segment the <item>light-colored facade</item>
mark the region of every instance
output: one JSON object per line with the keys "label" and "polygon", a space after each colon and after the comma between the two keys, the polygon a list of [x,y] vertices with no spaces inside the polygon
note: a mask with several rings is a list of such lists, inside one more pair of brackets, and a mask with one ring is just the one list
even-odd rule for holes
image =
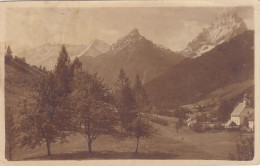
{"label": "light-colored facade", "polygon": [[231,121],[233,121],[236,125],[240,125],[241,123],[240,124],[241,120],[240,122],[240,117],[238,116],[231,116]]}
{"label": "light-colored facade", "polygon": [[249,131],[254,131],[254,118],[252,117],[253,118],[249,118],[248,123],[248,127]]}
{"label": "light-colored facade", "polygon": [[192,118],[188,118],[187,122],[186,122],[188,127],[192,127],[196,122],[197,124],[197,120]]}
{"label": "light-colored facade", "polygon": [[253,121],[251,120],[252,121],[248,120],[251,119],[254,117],[254,110],[251,106],[250,108],[250,102],[245,96],[243,102],[239,103],[235,108],[231,114],[231,118],[225,125],[226,128],[231,127],[229,126],[233,123],[231,122],[235,123],[236,126],[245,125],[243,124],[246,123],[248,124],[245,124],[247,126],[250,128],[250,126],[253,130]]}
{"label": "light-colored facade", "polygon": [[253,131],[254,129],[254,121],[249,121],[249,130]]}

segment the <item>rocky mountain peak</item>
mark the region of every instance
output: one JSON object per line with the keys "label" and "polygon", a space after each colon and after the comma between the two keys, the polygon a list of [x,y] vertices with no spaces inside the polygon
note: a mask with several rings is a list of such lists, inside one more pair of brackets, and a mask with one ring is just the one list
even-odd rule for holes
{"label": "rocky mountain peak", "polygon": [[129,32],[127,36],[135,37],[136,36],[141,36],[138,29],[136,28],[135,28]]}
{"label": "rocky mountain peak", "polygon": [[121,38],[115,43],[112,45],[111,50],[116,52],[126,48],[131,48],[135,46],[139,45],[139,44],[144,42],[147,41],[139,32],[137,28],[136,28],[132,30],[131,30],[127,35]]}
{"label": "rocky mountain peak", "polygon": [[226,10],[213,19],[212,21],[207,28],[203,28],[202,32],[200,33],[190,42],[182,53],[187,56],[192,58],[197,57],[213,48],[217,45],[223,42],[228,41],[235,36],[242,33],[246,31],[247,29],[246,25],[243,19],[239,17],[236,13],[230,10]]}

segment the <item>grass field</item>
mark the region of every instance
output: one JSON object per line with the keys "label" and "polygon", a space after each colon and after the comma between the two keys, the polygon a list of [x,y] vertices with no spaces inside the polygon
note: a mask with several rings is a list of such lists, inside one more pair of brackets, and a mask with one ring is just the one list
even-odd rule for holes
{"label": "grass field", "polygon": [[128,138],[120,139],[104,135],[99,137],[93,144],[93,153],[89,154],[86,149],[88,149],[86,140],[82,136],[78,135],[70,136],[69,141],[71,142],[61,144],[57,143],[51,145],[52,156],[46,156],[46,147],[44,146],[36,148],[32,150],[18,149],[15,150],[13,160],[32,160],[55,159],[71,159],[75,160],[88,159],[208,159],[225,160],[230,159],[230,154],[236,155],[236,144],[239,139],[239,132],[227,132],[227,131],[211,133],[196,133],[186,127],[183,128],[177,133],[175,127],[176,118],[160,116],[168,121],[168,125],[165,126],[154,123],[153,126],[156,130],[153,137],[149,139],[140,139],[139,154],[134,153],[136,145],[135,138]]}

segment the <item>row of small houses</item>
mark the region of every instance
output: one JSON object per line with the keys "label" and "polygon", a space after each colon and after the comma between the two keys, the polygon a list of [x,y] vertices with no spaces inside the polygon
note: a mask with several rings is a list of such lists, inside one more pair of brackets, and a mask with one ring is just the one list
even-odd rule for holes
{"label": "row of small houses", "polygon": [[[250,100],[246,98],[246,96],[245,94],[243,101],[243,102],[238,103],[238,104],[234,109],[232,113],[230,114],[231,118],[224,124],[223,124],[226,129],[239,129],[242,125],[246,125],[247,126],[249,131],[254,131],[254,108],[252,108],[250,104]],[[192,116],[191,114],[186,122],[187,126],[191,127],[195,124],[197,123],[196,117],[197,116],[193,114]]]}

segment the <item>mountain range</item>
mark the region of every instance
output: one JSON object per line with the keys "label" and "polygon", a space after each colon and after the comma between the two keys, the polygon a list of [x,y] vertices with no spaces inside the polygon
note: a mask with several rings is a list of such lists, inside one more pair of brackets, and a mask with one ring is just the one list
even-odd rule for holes
{"label": "mountain range", "polygon": [[[65,45],[72,60],[78,56],[83,65],[83,68],[92,73],[97,72],[112,89],[119,73],[120,69],[124,69],[126,74],[133,82],[138,73],[146,89],[152,103],[156,104],[179,105],[193,103],[201,101],[209,101],[205,99],[221,98],[229,92],[234,90],[240,93],[246,89],[253,86],[254,60],[254,31],[248,30],[243,20],[234,13],[230,11],[226,11],[215,18],[207,28],[204,28],[198,36],[188,43],[186,49],[180,52],[175,52],[165,47],[156,44],[140,34],[139,29],[134,29],[111,45],[108,44],[101,40],[96,39],[85,45]],[[32,49],[26,50],[19,55],[26,58],[27,62],[32,65],[40,65],[45,66],[49,69],[53,69],[60,51],[62,45],[44,45]]]}
{"label": "mountain range", "polygon": [[[55,64],[57,63],[57,59],[61,50],[61,44],[48,44],[40,46],[31,48],[32,49],[27,49],[18,54],[19,57],[25,57],[26,60],[28,64],[39,66],[45,66],[48,70],[54,69]],[[69,55],[70,55],[71,59],[73,59],[79,54],[87,47],[83,45],[65,45]]]}
{"label": "mountain range", "polygon": [[[48,70],[54,69],[55,64],[56,64],[59,53],[61,50],[61,44],[47,44],[45,45],[39,46],[27,49],[24,50],[19,53],[18,54],[19,57],[25,57],[26,60],[29,64],[39,66],[45,66]],[[70,45],[66,44],[65,46],[68,53],[72,61],[76,57],[81,57],[89,56],[94,57],[108,51],[110,47],[108,44],[100,40],[96,39],[85,45]]]}
{"label": "mountain range", "polygon": [[148,82],[157,77],[161,74],[168,70],[171,66],[176,64],[185,58],[182,55],[174,52],[169,49],[159,46],[155,44],[151,41],[147,39],[139,33],[138,29],[134,29],[125,36],[116,41],[107,52],[100,55],[96,57],[86,56],[82,56],[79,58],[83,63],[84,68],[91,72],[98,72],[100,76],[104,78],[105,81],[111,85],[113,85],[116,80],[119,73],[120,69],[124,69],[127,74],[132,81],[138,73],[144,84],[145,83]]}

